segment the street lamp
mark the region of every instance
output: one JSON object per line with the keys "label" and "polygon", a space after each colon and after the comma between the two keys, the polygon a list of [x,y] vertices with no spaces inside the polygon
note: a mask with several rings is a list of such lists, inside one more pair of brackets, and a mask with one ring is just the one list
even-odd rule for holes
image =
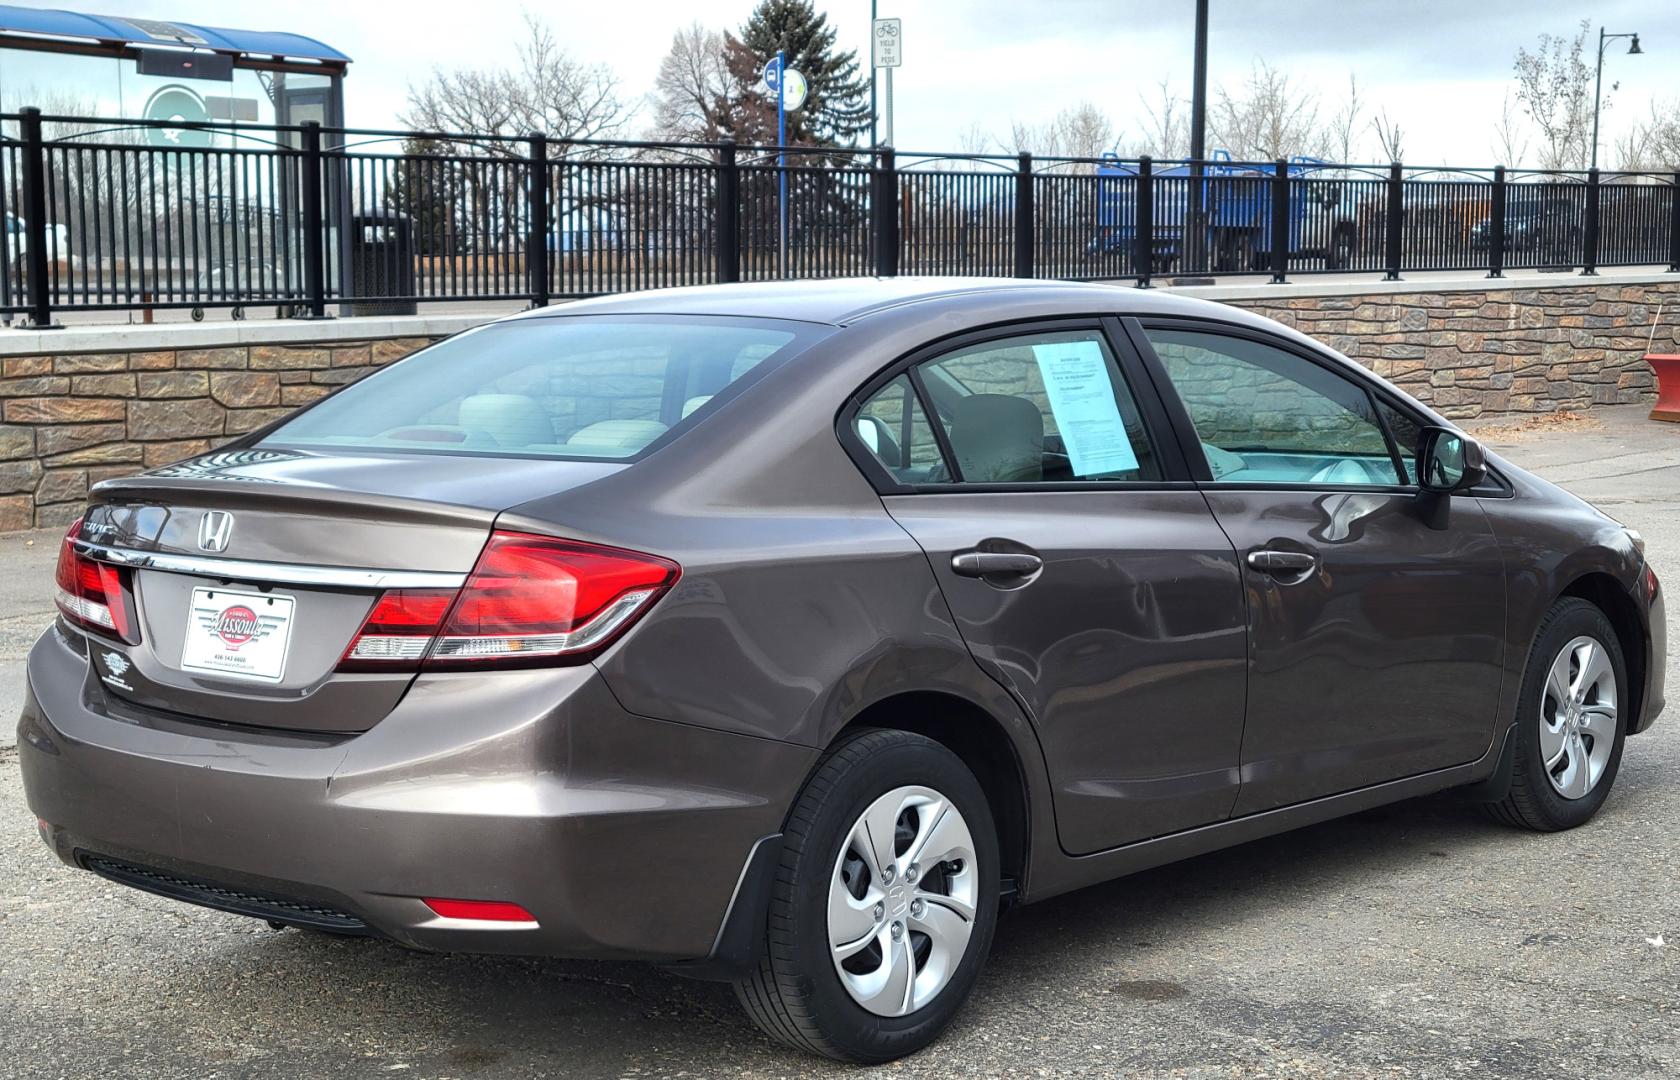
{"label": "street lamp", "polygon": [[1642,55],[1638,33],[1607,34],[1601,25],[1599,36],[1595,85],[1595,96],[1593,138],[1591,157],[1591,168],[1596,169],[1599,141],[1599,125],[1603,66],[1606,46],[1609,41],[1626,38],[1631,40],[1628,55]]}

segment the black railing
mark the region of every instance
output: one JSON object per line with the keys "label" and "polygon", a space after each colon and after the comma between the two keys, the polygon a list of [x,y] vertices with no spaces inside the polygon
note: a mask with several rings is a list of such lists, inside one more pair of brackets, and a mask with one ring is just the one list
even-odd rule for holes
{"label": "black railing", "polygon": [[1150,283],[1172,276],[1367,273],[1397,280],[1404,272],[1526,269],[1595,271],[1598,267],[1654,265],[1680,272],[1680,174],[1339,164],[1307,159],[1255,162],[1041,157],[589,140],[227,124],[186,124],[45,115],[29,109],[0,117],[0,199],[7,227],[0,241],[0,314],[45,327],[66,310],[266,308],[291,317],[325,317],[338,305],[378,304],[383,312],[429,302],[550,300],[676,285],[869,274],[988,275]]}

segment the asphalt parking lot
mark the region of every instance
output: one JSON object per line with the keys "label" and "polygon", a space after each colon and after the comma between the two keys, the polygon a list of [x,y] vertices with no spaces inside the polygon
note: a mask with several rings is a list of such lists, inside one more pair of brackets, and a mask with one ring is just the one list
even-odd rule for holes
{"label": "asphalt parking lot", "polygon": [[[0,1065],[0,1077],[380,1077],[431,1078],[807,1076],[980,1077],[1672,1077],[1680,1073],[1680,705],[1628,748],[1613,796],[1587,828],[1547,837],[1509,831],[1445,796],[1400,804],[1121,880],[1019,911],[1006,920],[975,998],[943,1041],[914,1058],[877,1070],[847,1070],[786,1052],[757,1035],[726,989],[634,966],[424,955],[376,941],[329,939],[156,899],[60,866],[39,841],[22,798],[11,726],[22,690],[22,655],[51,612],[52,533],[0,536]],[[1647,422],[1641,409],[1603,409],[1578,422],[1501,423],[1481,429],[1489,445],[1571,488],[1646,535],[1650,557],[1666,583],[1680,583],[1680,427]],[[1672,634],[1669,669],[1680,671],[1680,633]]]}

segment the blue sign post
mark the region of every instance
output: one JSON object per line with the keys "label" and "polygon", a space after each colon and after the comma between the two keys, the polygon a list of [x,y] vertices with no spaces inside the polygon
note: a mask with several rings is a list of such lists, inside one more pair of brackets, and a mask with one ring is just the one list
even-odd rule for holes
{"label": "blue sign post", "polygon": [[785,150],[786,140],[786,81],[784,75],[786,68],[785,52],[779,49],[776,56],[765,64],[762,75],[765,85],[775,95],[777,107],[778,189],[779,226],[778,237],[778,273],[780,277],[786,278],[786,256],[788,225],[787,182]]}

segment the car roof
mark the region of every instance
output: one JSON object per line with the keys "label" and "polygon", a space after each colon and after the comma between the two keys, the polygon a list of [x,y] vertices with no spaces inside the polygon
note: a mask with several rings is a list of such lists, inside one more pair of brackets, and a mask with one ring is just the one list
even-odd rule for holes
{"label": "car roof", "polygon": [[1007,318],[1010,301],[1029,301],[1040,312],[1053,307],[1069,314],[1196,315],[1243,323],[1265,323],[1262,319],[1227,305],[1119,284],[1000,278],[952,277],[896,277],[805,280],[709,285],[635,292],[577,301],[521,313],[512,319],[608,314],[676,314],[776,318],[840,326],[850,325],[871,315],[911,305],[947,308],[980,307]]}

